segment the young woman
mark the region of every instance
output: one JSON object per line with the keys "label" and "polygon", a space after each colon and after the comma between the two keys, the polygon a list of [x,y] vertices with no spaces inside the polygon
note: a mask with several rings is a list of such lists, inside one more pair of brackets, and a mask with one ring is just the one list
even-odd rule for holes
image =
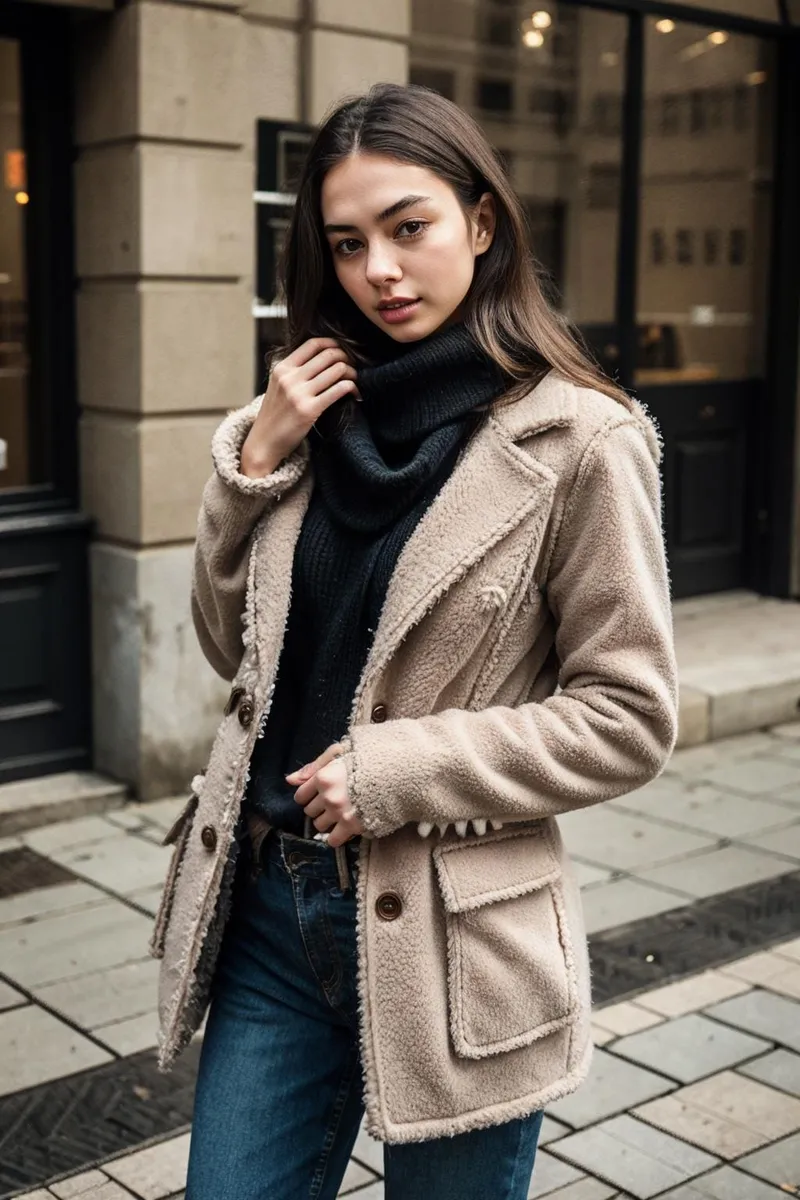
{"label": "young woman", "polygon": [[339,1188],[365,1108],[367,1130],[383,1144],[387,1200],[523,1200],[528,1192],[543,1108],[582,1083],[591,1060],[589,974],[579,894],[554,818],[641,786],[662,770],[676,736],[676,683],[654,427],[635,401],[597,373],[543,297],[518,201],[479,127],[456,106],[425,88],[381,85],[334,110],[314,139],[299,186],[284,267],[289,339],[271,369],[264,396],[226,418],[213,439],[214,468],[200,513],[192,604],[202,651],[232,687],[207,769],[167,840],[176,844],[151,947],[162,962],[160,1064],[165,1070],[196,1030],[211,999],[197,1086],[186,1200],[332,1200]]}

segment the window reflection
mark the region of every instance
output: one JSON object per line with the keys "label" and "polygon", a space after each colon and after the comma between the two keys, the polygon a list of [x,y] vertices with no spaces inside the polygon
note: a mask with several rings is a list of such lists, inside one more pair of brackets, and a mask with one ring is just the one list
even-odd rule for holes
{"label": "window reflection", "polygon": [[[645,53],[645,99],[638,290],[639,359],[638,384],[750,378],[763,373],[763,339],[769,246],[772,147],[771,143],[772,69],[770,45],[752,37],[654,18],[646,20]],[[653,345],[662,340],[666,366],[652,366]]]}
{"label": "window reflection", "polygon": [[29,467],[28,412],[27,286],[25,272],[25,215],[29,199],[20,108],[20,67],[18,42],[0,38],[0,150],[3,166],[2,189],[0,193],[0,437],[5,443],[5,470],[0,459],[0,490],[23,486],[31,482]]}

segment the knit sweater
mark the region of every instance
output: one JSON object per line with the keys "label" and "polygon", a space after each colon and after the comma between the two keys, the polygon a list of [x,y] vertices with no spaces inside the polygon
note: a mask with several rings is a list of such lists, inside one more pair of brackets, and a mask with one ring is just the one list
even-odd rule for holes
{"label": "knit sweater", "polygon": [[330,406],[308,435],[315,484],[294,553],[290,609],[269,718],[254,747],[244,808],[258,811],[276,827],[304,836],[304,814],[284,776],[308,762],[346,734],[354,693],[366,660],[394,566],[411,533],[450,474],[464,443],[481,418],[480,409],[503,390],[504,376],[463,325],[456,324],[396,352],[393,358],[358,371],[358,385],[363,402],[351,404],[352,421],[342,426],[340,405]]}

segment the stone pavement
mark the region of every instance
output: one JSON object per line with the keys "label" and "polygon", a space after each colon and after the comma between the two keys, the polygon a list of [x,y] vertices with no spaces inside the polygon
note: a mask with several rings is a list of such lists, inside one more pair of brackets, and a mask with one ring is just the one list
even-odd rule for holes
{"label": "stone pavement", "polygon": [[[668,1197],[672,1200],[760,1200],[800,1193],[800,775],[800,722],[676,752],[663,777],[630,796],[564,817],[561,826],[580,873],[594,969],[596,1060],[590,1081],[581,1091],[551,1107],[529,1197],[563,1200]],[[179,804],[179,799],[120,809],[30,830],[0,842],[0,1197],[167,1200],[184,1186],[193,1081],[200,1041],[195,1040],[170,1076],[154,1068],[156,963],[147,956],[146,945],[170,850],[158,845]],[[381,1199],[382,1147],[361,1131],[341,1194],[362,1200]]]}

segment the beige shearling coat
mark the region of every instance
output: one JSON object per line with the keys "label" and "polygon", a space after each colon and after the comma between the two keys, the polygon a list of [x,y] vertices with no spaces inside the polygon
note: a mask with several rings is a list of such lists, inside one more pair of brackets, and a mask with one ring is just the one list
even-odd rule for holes
{"label": "beige shearling coat", "polygon": [[[662,532],[658,437],[642,408],[572,384],[551,371],[526,397],[497,407],[469,444],[400,555],[354,701],[344,744],[350,794],[367,832],[361,841],[357,895],[359,1026],[368,1130],[379,1140],[401,1143],[455,1134],[528,1114],[579,1087],[591,1058],[589,968],[579,891],[559,834],[557,815],[634,790],[660,773],[674,745],[677,721],[677,690],[669,592]],[[199,522],[192,604],[197,632],[207,659],[234,686],[204,774],[169,838],[176,844],[150,948],[160,958],[160,1067],[166,1070],[201,1022],[229,905],[236,822],[254,740],[268,710],[289,607],[292,557],[313,482],[306,441],[269,476],[255,481],[239,473],[239,452],[261,398],[225,419],[213,440],[214,473],[206,486]],[[378,703],[389,711],[382,723],[370,719]],[[377,903],[388,892],[395,904]]]}

